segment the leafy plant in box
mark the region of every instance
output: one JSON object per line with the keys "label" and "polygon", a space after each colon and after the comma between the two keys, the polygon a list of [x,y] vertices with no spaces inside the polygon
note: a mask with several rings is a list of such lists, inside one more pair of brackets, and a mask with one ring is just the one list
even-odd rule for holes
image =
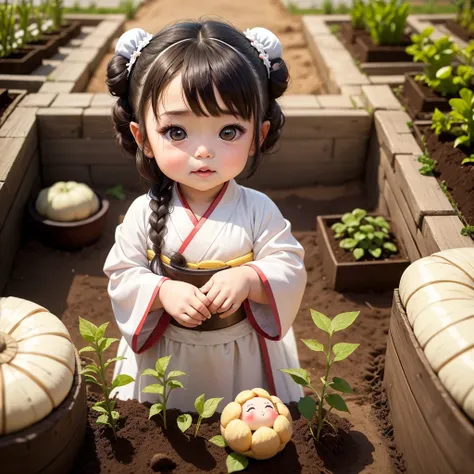
{"label": "leafy plant in box", "polygon": [[351,21],[353,29],[363,29],[365,26],[366,7],[365,3],[361,0],[354,0],[353,5],[351,11]]}
{"label": "leafy plant in box", "polygon": [[397,45],[401,43],[403,39],[407,19],[409,12],[409,4],[400,0],[389,0],[386,2],[383,0],[371,0],[366,8],[366,26],[370,34],[372,41],[377,45]]}
{"label": "leafy plant in box", "polygon": [[16,9],[15,6],[4,3],[0,5],[0,57],[5,57],[9,55],[16,48],[15,31],[15,13]]}
{"label": "leafy plant in box", "polygon": [[49,0],[49,13],[54,25],[54,30],[59,30],[63,24],[63,17],[64,11],[63,0]]}
{"label": "leafy plant in box", "polygon": [[166,356],[158,359],[155,365],[155,370],[149,368],[144,370],[141,375],[149,375],[155,378],[160,383],[147,385],[142,391],[144,393],[151,393],[161,396],[161,402],[153,404],[150,409],[149,418],[155,415],[159,415],[162,417],[165,429],[167,429],[167,403],[172,390],[178,388],[184,389],[183,384],[179,381],[174,379],[188,374],[178,370],[170,371],[166,376],[166,371],[170,362],[171,356]]}
{"label": "leafy plant in box", "polygon": [[342,239],[339,245],[347,251],[352,251],[355,259],[359,260],[366,255],[366,251],[375,258],[380,258],[384,253],[389,254],[399,252],[396,246],[391,240],[389,223],[381,216],[376,217],[368,216],[365,210],[356,208],[351,212],[343,215],[341,221],[334,224],[331,227],[335,234],[335,239]]}
{"label": "leafy plant in box", "polygon": [[[309,349],[316,352],[323,352],[326,359],[325,375],[321,379],[322,384],[321,393],[314,389],[306,370],[300,368],[296,369],[280,369],[281,371],[290,375],[295,383],[311,389],[319,400],[317,404],[313,398],[308,396],[301,398],[298,404],[298,408],[303,417],[308,418],[310,431],[314,438],[319,441],[322,427],[326,422],[335,430],[334,426],[327,420],[329,413],[334,409],[345,412],[350,412],[342,396],[334,392],[347,393],[354,393],[348,382],[341,378],[335,377],[329,382],[329,372],[334,363],[345,359],[356,350],[359,344],[347,343],[339,343],[333,344],[332,337],[336,332],[344,330],[352,324],[358,316],[360,312],[349,312],[340,314],[331,319],[323,314],[310,309],[313,321],[318,328],[327,334],[328,342],[326,346],[322,343],[312,339],[302,340]],[[312,429],[311,423],[317,411],[317,431],[316,436]],[[325,402],[329,407],[323,417],[323,410]],[[330,393],[329,389],[335,391]]]}
{"label": "leafy plant in box", "polygon": [[36,24],[31,25],[35,28],[30,28],[30,18],[32,17],[33,7],[32,0],[22,0],[17,4],[18,26],[18,30],[22,32],[22,45],[29,42],[36,37],[39,33],[37,30]]}
{"label": "leafy plant in box", "polygon": [[474,17],[473,4],[472,0],[464,0],[461,11],[460,17],[458,21],[462,27],[466,29],[470,32],[474,31]]}
{"label": "leafy plant in box", "polygon": [[[474,138],[474,94],[470,89],[464,88],[460,91],[460,98],[454,98],[449,100],[449,104],[453,109],[446,114],[444,114],[436,108],[432,120],[432,128],[438,136],[442,133],[448,133],[456,137],[454,147],[464,146],[466,149],[470,150],[473,144]],[[474,154],[463,159],[462,164],[474,163]]]}
{"label": "leafy plant in box", "polygon": [[82,338],[90,344],[79,350],[80,355],[87,352],[95,352],[98,363],[88,357],[82,356],[92,361],[92,363],[84,367],[81,372],[85,377],[85,381],[99,386],[104,394],[104,400],[96,403],[91,408],[100,413],[96,423],[110,426],[116,438],[116,425],[119,418],[119,412],[115,409],[116,399],[110,397],[111,392],[118,387],[124,386],[134,381],[131,376],[124,374],[117,375],[110,386],[106,380],[105,371],[112,362],[126,359],[123,356],[111,358],[104,362],[103,357],[104,352],[118,339],[105,337],[105,332],[109,323],[105,323],[98,327],[92,323],[82,318],[79,318],[79,328]]}

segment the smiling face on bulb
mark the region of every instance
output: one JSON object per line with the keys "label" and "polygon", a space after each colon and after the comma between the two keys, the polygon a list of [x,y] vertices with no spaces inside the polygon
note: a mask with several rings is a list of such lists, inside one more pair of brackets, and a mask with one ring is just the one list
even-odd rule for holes
{"label": "smiling face on bulb", "polygon": [[250,429],[254,431],[261,427],[273,427],[274,422],[278,416],[278,415],[272,402],[266,398],[260,397],[255,397],[243,403],[242,410],[241,419],[246,422]]}

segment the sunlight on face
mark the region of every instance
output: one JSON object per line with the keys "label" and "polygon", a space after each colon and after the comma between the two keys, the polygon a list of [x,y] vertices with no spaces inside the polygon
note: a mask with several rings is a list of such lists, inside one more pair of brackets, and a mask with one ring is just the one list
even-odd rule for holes
{"label": "sunlight on face", "polygon": [[[216,188],[241,173],[246,164],[252,144],[254,122],[230,115],[202,117],[195,116],[186,104],[181,83],[181,75],[177,75],[164,91],[158,106],[156,120],[150,105],[146,114],[146,127],[149,145],[160,168],[165,175],[184,186],[200,191],[206,191]],[[225,108],[220,96],[216,89],[216,97],[221,108]]]}
{"label": "sunlight on face", "polygon": [[246,422],[251,430],[256,430],[261,427],[273,427],[274,422],[278,415],[271,400],[261,397],[254,397],[243,404],[241,419]]}

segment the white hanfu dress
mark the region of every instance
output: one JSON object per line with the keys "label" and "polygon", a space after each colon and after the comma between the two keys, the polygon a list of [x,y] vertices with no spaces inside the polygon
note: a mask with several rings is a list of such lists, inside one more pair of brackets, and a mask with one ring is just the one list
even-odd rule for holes
{"label": "white hanfu dress", "polygon": [[173,389],[167,407],[194,411],[194,400],[204,392],[207,398],[224,397],[222,408],[242,390],[262,387],[281,398],[283,402],[298,401],[302,394],[302,389],[278,369],[299,367],[297,348],[292,326],[301,302],[307,279],[304,263],[304,250],[291,233],[290,223],[284,219],[276,205],[264,194],[241,186],[233,180],[227,182],[205,214],[198,221],[176,185],[174,186],[164,245],[161,252],[169,257],[178,251],[192,264],[207,260],[229,261],[253,251],[255,260],[248,263],[258,274],[267,293],[268,304],[260,304],[247,300],[243,303],[247,318],[231,327],[212,331],[198,331],[170,325],[170,317],[164,310],[148,311],[166,278],[151,272],[146,250],[153,248],[149,237],[150,195],[142,195],[133,202],[120,225],[116,228],[115,243],[105,262],[104,271],[109,278],[108,290],[116,320],[123,336],[118,346],[118,355],[127,359],[116,363],[114,376],[120,373],[128,374],[135,378],[135,382],[116,390],[117,398],[156,402],[159,396],[141,392],[144,387],[157,381],[151,376],[140,374],[147,368],[154,368],[157,358],[172,355],[168,370],[182,370],[188,375],[180,378],[186,389]]}

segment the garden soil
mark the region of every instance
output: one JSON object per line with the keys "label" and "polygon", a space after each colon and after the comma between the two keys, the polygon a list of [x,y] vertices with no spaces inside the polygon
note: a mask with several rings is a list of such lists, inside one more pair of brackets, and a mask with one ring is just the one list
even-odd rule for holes
{"label": "garden soil", "polygon": [[[268,462],[251,461],[247,472],[259,472],[263,469],[280,474],[331,472],[343,474],[360,473],[382,474],[403,471],[403,463],[395,448],[386,400],[381,384],[392,297],[392,293],[340,294],[328,289],[323,273],[315,231],[315,215],[347,211],[347,203],[364,208],[364,200],[349,197],[353,189],[340,190],[340,199],[327,200],[330,193],[326,190],[278,191],[270,194],[285,215],[293,224],[294,233],[306,250],[305,261],[308,273],[308,282],[300,310],[294,324],[301,365],[307,369],[314,384],[318,386],[325,365],[320,353],[312,352],[301,342],[302,337],[324,340],[324,335],[315,327],[310,316],[310,307],[332,317],[341,312],[361,311],[354,325],[337,335],[334,342],[343,341],[360,343],[360,347],[347,359],[335,365],[333,376],[344,377],[356,391],[345,398],[351,413],[344,416],[349,422],[339,421],[340,435],[334,442],[327,438],[324,445],[316,449],[304,421],[295,415],[294,436],[283,452]],[[121,201],[111,198],[107,230],[97,243],[78,252],[68,252],[49,248],[36,241],[26,227],[22,244],[4,294],[28,299],[44,306],[60,317],[67,327],[77,348],[86,346],[78,331],[78,318],[83,317],[97,324],[109,322],[108,337],[120,337],[106,289],[107,280],[102,271],[104,261],[113,243],[115,227],[137,193],[127,192],[127,200]],[[119,410],[131,420],[119,430],[119,444],[114,452],[108,439],[94,423],[95,413],[91,412],[84,451],[78,458],[89,467],[78,472],[127,474],[152,473],[150,460],[156,454],[169,460],[174,469],[160,472],[190,473],[199,472],[225,473],[225,451],[204,440],[220,433],[215,424],[204,423],[198,440],[189,440],[173,427],[167,439],[162,436],[159,422],[148,421],[145,407],[135,402],[120,403]],[[78,460],[77,468],[85,467]],[[116,355],[109,348],[109,356]],[[96,395],[90,390],[90,398]],[[208,393],[208,397],[219,395]]]}
{"label": "garden soil", "polygon": [[[322,85],[320,77],[313,62],[308,46],[304,37],[301,16],[291,14],[281,5],[280,0],[241,0],[234,2],[219,0],[180,0],[177,4],[176,0],[148,0],[137,12],[134,19],[126,23],[125,29],[139,27],[153,34],[166,26],[181,20],[196,20],[201,18],[228,21],[240,30],[259,26],[269,29],[277,35],[282,42],[283,50],[283,56],[288,65],[291,80],[287,94],[315,94],[322,93]],[[87,88],[87,92],[106,92],[105,78],[107,65],[112,56],[114,44],[112,50],[105,56],[95,72]]]}

